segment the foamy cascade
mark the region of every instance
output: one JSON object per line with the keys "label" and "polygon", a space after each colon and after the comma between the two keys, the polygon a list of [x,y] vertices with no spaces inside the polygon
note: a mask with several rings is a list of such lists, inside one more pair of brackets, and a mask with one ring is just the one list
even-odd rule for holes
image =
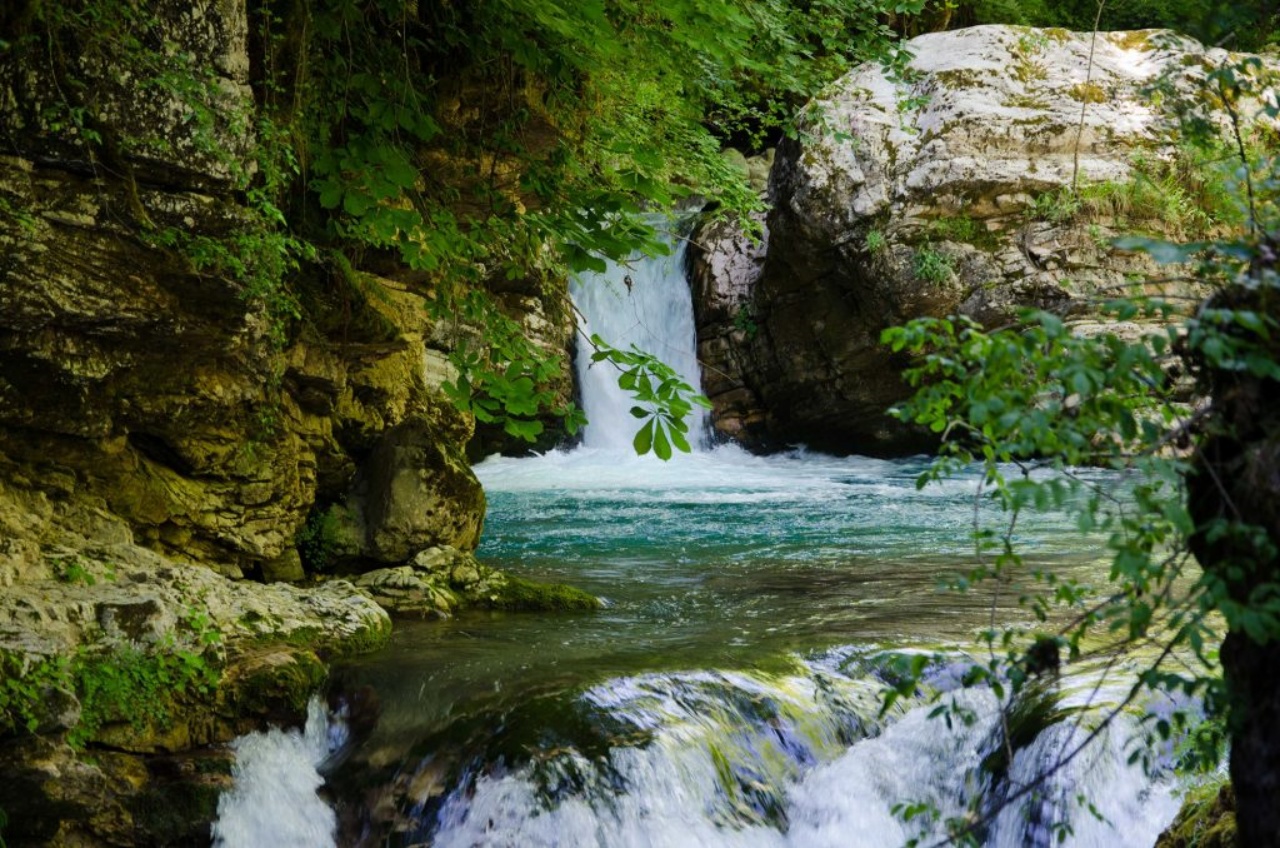
{"label": "foamy cascade", "polygon": [[[570,285],[572,299],[586,322],[579,327],[578,354],[575,364],[584,409],[589,422],[582,437],[585,447],[630,452],[638,421],[628,412],[635,402],[617,385],[619,371],[608,363],[591,363],[590,336],[596,333],[615,348],[628,349],[632,344],[664,361],[692,386],[700,387],[700,376],[696,353],[696,334],[691,299],[685,272],[685,241],[676,241],[668,257],[638,259],[624,264],[611,263],[605,273],[584,273]],[[689,421],[689,442],[696,451],[706,446],[707,415],[705,410],[696,407]]]}
{"label": "foamy cascade", "polygon": [[219,799],[218,818],[213,827],[213,845],[218,848],[330,848],[335,846],[336,814],[316,793],[325,780],[317,770],[327,757],[341,747],[346,737],[346,726],[329,716],[322,700],[314,696],[309,703],[304,731],[272,729],[248,734],[231,743],[236,756],[233,772],[234,788]]}
{"label": "foamy cascade", "polygon": [[[882,726],[877,718],[878,680],[845,676],[819,662],[802,675],[783,677],[717,672],[647,675],[616,680],[585,693],[583,700],[646,736],[644,743],[614,747],[604,761],[564,749],[510,771],[494,769],[457,788],[440,812],[432,844],[439,848],[499,846],[600,846],[606,848],[697,845],[703,848],[886,848],[922,835],[919,822],[907,823],[890,811],[897,803],[930,802],[946,817],[965,816],[970,800],[995,792],[979,765],[996,744],[1000,722],[997,700],[987,690],[955,691],[952,696],[974,719],[969,725],[930,718],[931,705],[918,706]],[[1148,848],[1177,810],[1169,786],[1155,783],[1127,760],[1126,744],[1135,728],[1123,722],[1080,758],[1055,773],[1040,790],[1002,811],[983,842],[992,848]],[[1008,775],[1011,786],[1037,773],[1089,730],[1068,719],[1043,731],[1032,745],[1018,752]],[[1084,791],[1103,816],[1100,820],[1075,802]]]}

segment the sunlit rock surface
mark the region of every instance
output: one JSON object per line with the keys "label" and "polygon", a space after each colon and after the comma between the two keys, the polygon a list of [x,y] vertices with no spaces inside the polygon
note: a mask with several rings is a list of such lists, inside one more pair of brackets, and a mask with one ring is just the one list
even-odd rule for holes
{"label": "sunlit rock surface", "polygon": [[918,37],[907,44],[915,56],[904,79],[890,78],[878,64],[866,64],[843,78],[805,109],[798,137],[782,145],[772,172],[766,248],[717,227],[694,236],[703,253],[693,263],[701,343],[720,431],[751,446],[768,448],[800,442],[832,451],[893,454],[915,451],[928,442],[883,414],[907,393],[899,374],[906,363],[879,344],[881,330],[919,316],[965,313],[987,324],[1000,323],[1022,305],[1085,314],[1099,299],[1140,289],[1198,296],[1183,284],[1159,282],[1169,274],[1144,255],[1112,248],[1110,239],[1134,232],[1177,240],[1188,237],[1184,216],[1168,209],[1125,209],[1122,204],[1072,210],[1062,200],[1077,174],[1080,185],[1131,181],[1138,161],[1171,158],[1180,137],[1170,95],[1154,96],[1148,88],[1162,78],[1192,102],[1202,98],[1204,75],[1231,55],[1171,34],[1153,31],[1098,34],[986,26]]}

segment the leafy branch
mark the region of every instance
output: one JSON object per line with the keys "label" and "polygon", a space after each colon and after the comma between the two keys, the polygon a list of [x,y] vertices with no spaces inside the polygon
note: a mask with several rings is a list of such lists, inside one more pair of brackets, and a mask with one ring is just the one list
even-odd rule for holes
{"label": "leafy branch", "polygon": [[670,460],[674,449],[687,453],[692,450],[688,440],[689,424],[687,419],[695,406],[710,409],[710,401],[680,377],[670,366],[634,345],[625,351],[610,345],[597,334],[592,334],[589,341],[593,348],[592,363],[607,362],[619,370],[618,386],[632,395],[637,404],[629,410],[642,423],[632,442],[637,454],[644,455],[652,451],[660,460]]}

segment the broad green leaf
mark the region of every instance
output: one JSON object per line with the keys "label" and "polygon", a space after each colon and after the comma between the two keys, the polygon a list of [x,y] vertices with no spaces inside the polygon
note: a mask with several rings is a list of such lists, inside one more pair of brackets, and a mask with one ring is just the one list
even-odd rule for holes
{"label": "broad green leaf", "polygon": [[649,452],[654,443],[654,434],[656,423],[656,419],[650,419],[636,434],[633,440],[633,446],[637,455],[643,455]]}
{"label": "broad green leaf", "polygon": [[672,448],[667,435],[667,429],[659,424],[654,428],[653,449],[656,456],[661,460],[666,461],[670,459],[672,455]]}

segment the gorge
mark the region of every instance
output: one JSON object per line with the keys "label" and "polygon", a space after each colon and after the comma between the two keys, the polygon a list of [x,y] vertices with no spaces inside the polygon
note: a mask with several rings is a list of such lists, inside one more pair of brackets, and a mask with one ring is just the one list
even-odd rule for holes
{"label": "gorge", "polygon": [[[1127,472],[957,463],[954,478],[918,490],[928,451],[972,421],[907,422],[904,370],[941,353],[885,345],[881,331],[914,318],[966,314],[994,332],[1032,306],[1052,313],[1035,331],[1129,345],[1200,309],[1214,274],[1262,293],[1213,302],[1211,323],[1191,324],[1138,391],[1169,405],[1170,444],[1186,451],[1222,420],[1200,391],[1235,405],[1200,478],[1194,522],[1157,505],[1176,530],[1139,552],[1150,559],[1194,535],[1204,562],[1224,559],[1221,613],[1239,609],[1265,633],[1274,515],[1274,285],[1275,57],[1225,52],[1166,32],[1075,33],[1059,28],[975,26],[897,41],[924,21],[871,4],[818,16],[805,3],[663,2],[643,14],[621,3],[496,2],[22,2],[0,8],[0,803],[4,845],[626,844],[883,845],[970,823],[982,845],[1053,845],[1069,820],[1069,845],[1151,845],[1178,808],[1180,750],[1151,746],[1147,776],[1127,761],[1160,717],[1197,713],[1206,689],[1130,702],[1132,675],[1153,657],[1074,643],[1002,581],[993,593],[937,594],[938,581],[987,558],[1003,532],[1019,552],[1019,577],[1053,575],[1058,596],[1108,584],[1108,527],[1080,519],[1071,497],[1041,494],[1054,508],[1002,525],[1009,503],[976,496],[997,468],[1044,494],[1059,473],[1083,491],[1154,500]],[[635,430],[671,399],[632,409],[608,356],[592,363],[592,331],[620,351],[635,342],[709,395],[713,409],[689,418],[690,453],[666,463],[636,454]],[[1023,417],[1085,422],[1106,388],[1054,374]],[[1023,655],[990,678],[969,637],[1000,628],[1055,652],[1030,674]],[[1220,469],[1263,532],[1244,541],[1202,532],[1225,502],[1205,480]],[[1223,138],[1258,158],[1257,204],[1243,212],[1224,168]],[[1153,262],[1160,241],[1194,241],[1239,263],[1229,270]],[[1104,303],[1116,293],[1175,304],[1108,318]],[[1117,585],[1135,608],[1188,582]],[[1209,147],[1188,146],[1186,118],[1204,113]],[[1054,769],[1063,752],[1096,731],[1090,753]],[[698,209],[692,229],[653,210]],[[1260,564],[1241,582],[1230,571],[1240,556]],[[732,137],[758,156],[721,150]]]}

